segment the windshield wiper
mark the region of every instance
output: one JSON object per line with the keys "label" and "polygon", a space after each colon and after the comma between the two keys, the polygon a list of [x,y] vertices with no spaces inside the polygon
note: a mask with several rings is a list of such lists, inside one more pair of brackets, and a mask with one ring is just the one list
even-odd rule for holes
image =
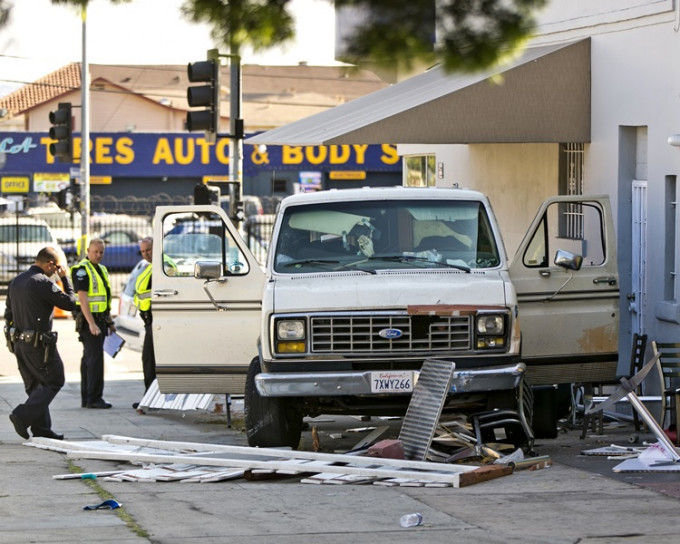
{"label": "windshield wiper", "polygon": [[471,274],[471,269],[467,266],[450,263],[443,261],[434,261],[427,258],[410,255],[383,255],[385,256],[376,255],[369,257],[369,260],[380,260],[394,262],[420,262],[444,266],[457,269]]}
{"label": "windshield wiper", "polygon": [[358,270],[370,274],[376,274],[376,271],[356,266],[349,266],[344,264],[340,264],[340,261],[336,260],[322,259],[318,259],[311,258],[307,259],[299,260],[283,263],[283,266],[287,267],[296,266],[300,266],[308,264],[313,264],[340,265],[335,269],[339,269],[353,271]]}
{"label": "windshield wiper", "polygon": [[291,261],[283,263],[284,266],[287,267],[299,265],[312,264],[339,264],[338,260],[317,259],[309,258],[311,259],[306,259]]}

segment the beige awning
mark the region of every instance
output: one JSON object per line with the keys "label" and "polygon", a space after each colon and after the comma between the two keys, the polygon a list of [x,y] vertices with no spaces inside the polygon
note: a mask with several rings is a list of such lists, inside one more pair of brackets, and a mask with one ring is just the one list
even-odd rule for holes
{"label": "beige awning", "polygon": [[394,85],[315,115],[246,139],[248,144],[305,145],[406,143],[421,144],[471,143],[590,142],[590,42],[589,38],[577,42],[529,48],[518,58],[506,65],[475,75],[446,74],[438,67]]}

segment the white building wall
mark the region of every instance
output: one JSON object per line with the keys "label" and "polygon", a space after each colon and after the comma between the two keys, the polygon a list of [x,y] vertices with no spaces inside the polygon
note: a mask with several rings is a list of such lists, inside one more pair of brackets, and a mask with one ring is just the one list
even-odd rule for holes
{"label": "white building wall", "polygon": [[[680,249],[666,247],[673,240],[680,240],[680,227],[666,224],[669,211],[668,180],[676,176],[680,196],[680,148],[668,145],[669,136],[680,133],[680,1],[662,0],[552,0],[539,15],[538,33],[530,45],[545,45],[591,37],[591,142],[585,145],[584,194],[609,194],[617,227],[621,296],[620,372],[627,371],[634,324],[627,299],[631,289],[631,262],[635,249],[631,247],[631,188],[633,179],[647,179],[647,253],[644,257],[647,272],[645,330],[651,340],[677,341],[680,337],[680,282],[674,278],[673,297],[668,296],[669,274],[680,268]],[[442,163],[445,174],[436,184],[449,187],[453,183],[488,193],[504,233],[508,253],[512,255],[542,198],[558,191],[558,148],[556,144],[506,144],[427,146],[399,145],[398,154],[436,153],[437,163]],[[669,229],[679,234],[670,239]]]}

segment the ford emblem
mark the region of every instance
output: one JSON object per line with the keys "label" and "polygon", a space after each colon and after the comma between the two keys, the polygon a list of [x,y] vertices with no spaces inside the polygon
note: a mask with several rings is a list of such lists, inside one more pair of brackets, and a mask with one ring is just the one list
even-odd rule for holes
{"label": "ford emblem", "polygon": [[400,338],[403,334],[401,330],[397,329],[386,328],[388,329],[384,329],[380,330],[378,334],[381,338],[390,339]]}

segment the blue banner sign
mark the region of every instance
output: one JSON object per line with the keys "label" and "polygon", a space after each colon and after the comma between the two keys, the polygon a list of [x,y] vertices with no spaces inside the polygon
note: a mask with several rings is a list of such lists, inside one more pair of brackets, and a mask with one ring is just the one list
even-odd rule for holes
{"label": "blue banner sign", "polygon": [[[222,176],[229,172],[229,139],[220,139],[214,144],[209,143],[203,135],[180,133],[91,133],[90,138],[90,171],[92,176],[133,177],[173,177]],[[324,146],[262,146],[244,145],[243,170],[245,175],[253,175],[262,170],[306,170],[327,171],[350,170],[354,171],[401,172],[401,161],[396,152],[396,145],[350,144]],[[0,161],[0,173],[23,174],[38,172],[69,172],[74,165],[78,165],[82,147],[80,136],[74,136],[74,163],[59,163],[49,152],[49,145],[52,141],[46,133],[26,132],[0,132],[0,156],[4,155],[4,161]]]}

